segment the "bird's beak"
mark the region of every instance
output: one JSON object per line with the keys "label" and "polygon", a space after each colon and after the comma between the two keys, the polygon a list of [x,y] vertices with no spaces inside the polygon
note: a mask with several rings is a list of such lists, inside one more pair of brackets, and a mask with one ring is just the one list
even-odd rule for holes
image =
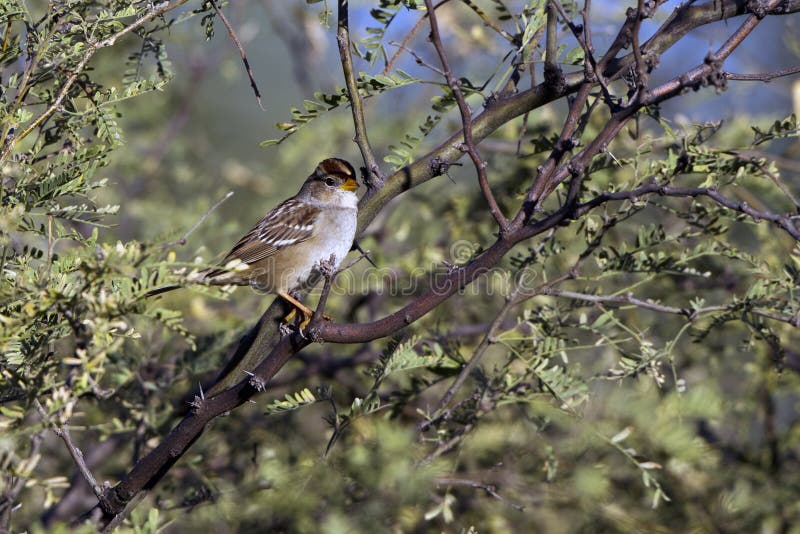
{"label": "bird's beak", "polygon": [[359,188],[359,184],[355,178],[350,177],[339,187],[346,191],[351,191],[349,192],[355,191]]}

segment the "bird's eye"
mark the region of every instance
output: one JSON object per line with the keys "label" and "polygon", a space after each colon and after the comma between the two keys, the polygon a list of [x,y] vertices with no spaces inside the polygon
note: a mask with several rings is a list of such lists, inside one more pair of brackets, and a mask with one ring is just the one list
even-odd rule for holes
{"label": "bird's eye", "polygon": [[329,177],[325,181],[326,184],[331,187],[335,185],[335,181],[334,179]]}

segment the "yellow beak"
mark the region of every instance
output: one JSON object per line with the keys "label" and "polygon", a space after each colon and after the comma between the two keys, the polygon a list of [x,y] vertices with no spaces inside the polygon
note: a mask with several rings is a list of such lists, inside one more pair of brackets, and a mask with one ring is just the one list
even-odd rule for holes
{"label": "yellow beak", "polygon": [[339,187],[347,191],[356,191],[359,187],[357,180],[351,177],[350,177]]}

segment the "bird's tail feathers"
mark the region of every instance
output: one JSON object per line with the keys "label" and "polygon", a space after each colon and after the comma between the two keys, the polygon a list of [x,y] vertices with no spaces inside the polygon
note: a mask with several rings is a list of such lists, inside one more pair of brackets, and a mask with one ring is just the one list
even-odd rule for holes
{"label": "bird's tail feathers", "polygon": [[183,287],[179,285],[166,285],[159,287],[155,288],[147,292],[145,296],[147,297],[151,297],[177,289]]}

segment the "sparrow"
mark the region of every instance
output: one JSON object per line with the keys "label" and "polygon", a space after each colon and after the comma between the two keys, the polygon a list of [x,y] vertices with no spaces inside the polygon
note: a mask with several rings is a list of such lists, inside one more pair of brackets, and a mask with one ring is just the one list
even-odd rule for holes
{"label": "sparrow", "polygon": [[[338,267],[353,245],[357,223],[358,183],[353,166],[345,160],[334,158],[322,160],[305,181],[297,194],[279,204],[265,215],[253,228],[238,241],[217,266],[201,271],[189,279],[193,282],[210,285],[249,285],[261,291],[276,294],[295,307],[285,320],[290,321],[299,309],[303,317],[302,327],[309,324],[313,311],[291,295],[293,291],[303,287],[323,262],[333,258],[333,270]],[[171,285],[153,289],[146,296],[152,296],[176,289],[181,286]]]}

